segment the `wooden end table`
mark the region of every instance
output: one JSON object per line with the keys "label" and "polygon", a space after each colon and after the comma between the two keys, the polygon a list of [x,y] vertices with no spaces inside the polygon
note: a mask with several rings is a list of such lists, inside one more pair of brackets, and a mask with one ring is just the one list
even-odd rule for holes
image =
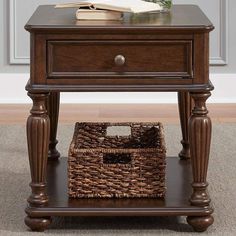
{"label": "wooden end table", "polygon": [[[39,6],[25,27],[30,33],[31,39],[31,66],[30,79],[26,87],[28,94],[34,102],[27,123],[28,151],[32,180],[30,184],[32,192],[28,200],[25,222],[32,230],[44,231],[51,222],[51,216],[187,216],[188,223],[197,231],[205,231],[213,222],[213,210],[210,205],[210,199],[207,190],[208,183],[206,182],[211,138],[211,121],[207,114],[206,101],[214,88],[209,80],[209,32],[214,28],[212,24],[197,6],[191,5],[174,6],[172,13],[146,13],[138,15],[125,14],[123,21],[75,21],[75,9],[56,9],[52,6]],[[58,159],[60,155],[56,148],[57,142],[56,138],[59,108],[59,92],[99,92],[178,92],[179,109],[183,138],[182,142],[183,148],[179,155],[182,160],[175,158],[167,158],[167,193],[165,199],[69,199],[67,193],[67,176],[66,167],[67,163],[65,158]],[[191,157],[191,162],[187,160]]]}

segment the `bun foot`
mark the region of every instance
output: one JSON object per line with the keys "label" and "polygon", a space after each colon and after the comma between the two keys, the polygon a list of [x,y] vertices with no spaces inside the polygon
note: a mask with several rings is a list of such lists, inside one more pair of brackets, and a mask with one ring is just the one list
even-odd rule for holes
{"label": "bun foot", "polygon": [[50,225],[52,220],[51,221],[51,217],[37,218],[32,218],[28,216],[26,217],[25,218],[25,224],[33,231],[42,232],[47,229],[49,225]]}
{"label": "bun foot", "polygon": [[214,220],[214,218],[210,215],[208,216],[188,216],[187,219],[188,224],[193,227],[194,231],[198,232],[202,232],[206,231],[209,226],[213,224]]}

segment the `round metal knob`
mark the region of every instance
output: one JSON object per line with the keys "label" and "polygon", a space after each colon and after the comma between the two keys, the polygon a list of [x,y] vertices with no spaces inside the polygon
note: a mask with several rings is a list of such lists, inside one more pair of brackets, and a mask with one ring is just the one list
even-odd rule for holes
{"label": "round metal knob", "polygon": [[114,59],[114,61],[117,66],[121,66],[125,64],[125,57],[122,55],[117,55]]}

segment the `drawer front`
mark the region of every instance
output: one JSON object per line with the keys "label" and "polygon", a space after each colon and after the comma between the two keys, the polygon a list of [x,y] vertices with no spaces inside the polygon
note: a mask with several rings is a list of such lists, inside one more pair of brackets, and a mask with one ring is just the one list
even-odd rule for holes
{"label": "drawer front", "polygon": [[104,79],[114,77],[150,77],[161,77],[165,76],[172,77],[192,77],[192,41],[190,40],[146,41],[126,41],[122,40],[118,41],[99,41],[48,41],[47,46],[47,70],[48,78],[65,78],[65,76],[76,79],[88,77],[101,77]]}

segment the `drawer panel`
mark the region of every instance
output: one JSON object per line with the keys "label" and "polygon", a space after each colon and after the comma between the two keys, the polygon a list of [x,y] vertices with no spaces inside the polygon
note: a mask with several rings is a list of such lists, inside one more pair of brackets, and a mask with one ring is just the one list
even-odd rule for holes
{"label": "drawer panel", "polygon": [[124,40],[112,41],[108,41],[48,41],[47,46],[47,68],[48,78],[60,78],[64,76],[70,76],[71,78],[88,77],[102,77],[106,80],[106,76],[110,78],[113,76],[123,78],[121,77],[133,76],[137,77],[144,76],[146,77],[151,76],[188,77],[192,77],[192,40],[185,40],[141,41],[122,41]]}

